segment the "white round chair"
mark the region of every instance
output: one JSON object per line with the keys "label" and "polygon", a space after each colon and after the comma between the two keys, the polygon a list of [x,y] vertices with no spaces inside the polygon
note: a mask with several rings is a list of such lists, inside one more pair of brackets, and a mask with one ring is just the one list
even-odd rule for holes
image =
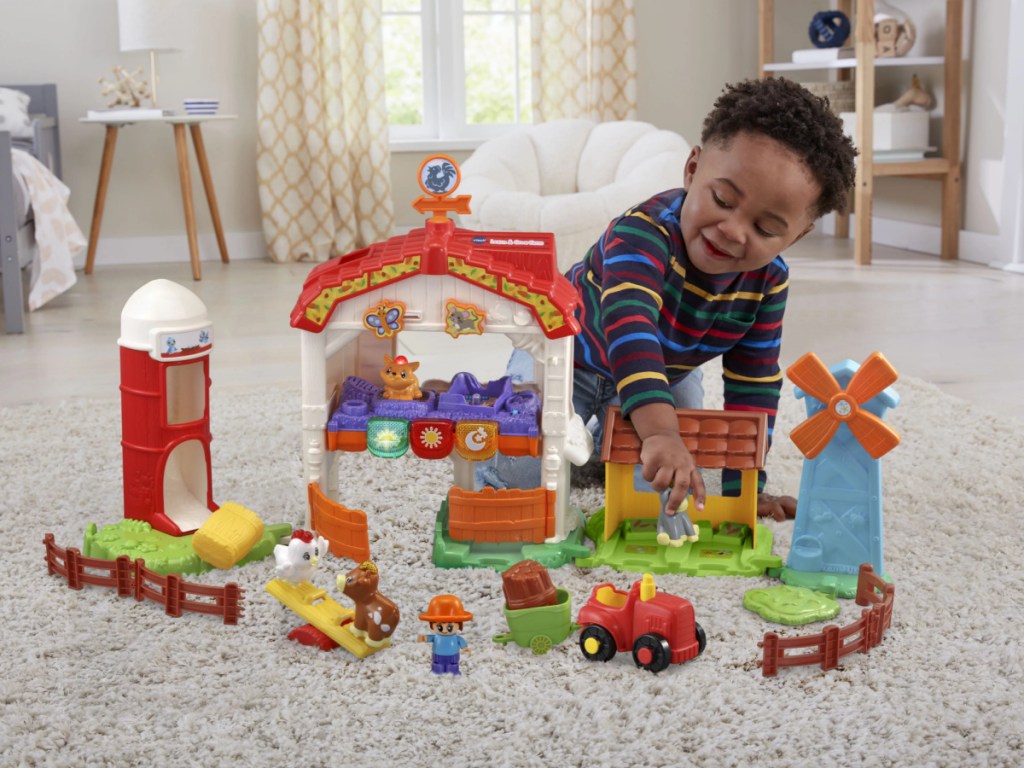
{"label": "white round chair", "polygon": [[683,186],[684,168],[691,147],[679,134],[637,121],[596,122],[582,119],[564,119],[529,126],[484,142],[461,166],[462,179],[457,193],[471,195],[471,213],[460,216],[461,226],[476,230],[554,233],[559,269],[563,272],[581,259],[613,219],[635,204],[660,191]]}

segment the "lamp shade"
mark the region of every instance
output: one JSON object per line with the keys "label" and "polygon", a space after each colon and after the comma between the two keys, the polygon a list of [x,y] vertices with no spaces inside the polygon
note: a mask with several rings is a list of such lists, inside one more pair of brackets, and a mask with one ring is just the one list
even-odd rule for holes
{"label": "lamp shade", "polygon": [[176,51],[182,49],[187,39],[184,21],[187,17],[183,0],[118,0],[119,38],[121,51]]}

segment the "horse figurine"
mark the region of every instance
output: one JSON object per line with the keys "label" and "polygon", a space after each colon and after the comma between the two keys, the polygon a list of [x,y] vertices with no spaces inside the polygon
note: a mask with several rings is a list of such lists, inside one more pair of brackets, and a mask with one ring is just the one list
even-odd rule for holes
{"label": "horse figurine", "polygon": [[372,561],[365,561],[346,574],[339,574],[337,578],[337,588],[355,603],[355,620],[348,626],[351,632],[365,641],[367,645],[378,648],[384,646],[399,623],[399,609],[392,601],[381,594],[377,589],[379,578],[378,569]]}

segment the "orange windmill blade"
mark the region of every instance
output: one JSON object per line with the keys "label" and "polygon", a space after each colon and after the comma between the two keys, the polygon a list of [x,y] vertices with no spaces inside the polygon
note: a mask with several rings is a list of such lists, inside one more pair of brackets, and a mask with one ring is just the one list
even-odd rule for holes
{"label": "orange windmill blade", "polygon": [[796,427],[790,434],[795,445],[809,459],[816,457],[830,441],[841,424],[846,423],[853,435],[872,458],[878,459],[901,442],[899,434],[875,415],[860,407],[898,379],[898,373],[881,353],[872,353],[857,370],[845,391],[821,360],[812,352],[804,355],[786,370],[787,377],[808,394],[824,404],[825,408]]}

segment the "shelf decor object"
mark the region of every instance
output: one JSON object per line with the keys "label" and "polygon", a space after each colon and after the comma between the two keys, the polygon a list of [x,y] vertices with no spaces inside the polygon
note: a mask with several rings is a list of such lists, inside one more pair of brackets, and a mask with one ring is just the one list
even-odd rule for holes
{"label": "shelf decor object", "polygon": [[851,34],[851,24],[846,14],[840,11],[822,11],[814,14],[809,29],[809,36],[813,45],[818,48],[840,48],[845,44]]}
{"label": "shelf decor object", "polygon": [[911,19],[902,11],[884,0],[876,0],[876,6],[873,18],[874,24],[875,54],[876,58],[900,57],[906,56],[912,48],[916,39],[916,29]]}

